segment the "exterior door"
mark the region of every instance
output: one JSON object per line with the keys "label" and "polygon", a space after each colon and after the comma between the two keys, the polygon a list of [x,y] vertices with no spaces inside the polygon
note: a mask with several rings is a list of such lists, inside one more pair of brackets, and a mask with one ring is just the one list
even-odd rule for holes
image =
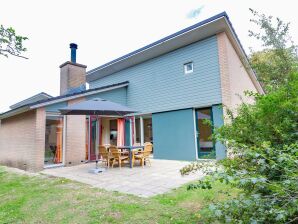
{"label": "exterior door", "polygon": [[212,139],[213,130],[212,129],[213,124],[212,113],[212,109],[210,108],[205,108],[203,109],[198,109],[195,111],[196,117],[196,121],[197,141],[198,153],[198,157],[201,158],[205,156],[211,156],[211,153],[214,153],[214,143]]}
{"label": "exterior door", "polygon": [[100,118],[97,118],[97,116],[90,116],[90,127],[89,142],[90,146],[89,155],[89,160],[92,161],[96,160],[96,146],[97,148],[101,139],[100,122]]}

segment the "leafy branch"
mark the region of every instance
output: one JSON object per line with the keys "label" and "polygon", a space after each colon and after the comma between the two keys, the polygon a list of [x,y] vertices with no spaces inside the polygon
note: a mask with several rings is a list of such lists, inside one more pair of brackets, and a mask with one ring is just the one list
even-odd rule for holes
{"label": "leafy branch", "polygon": [[28,40],[28,38],[16,34],[15,30],[12,27],[6,28],[2,25],[0,25],[0,55],[7,57],[10,55],[26,59],[28,59],[28,58],[20,54],[28,50],[23,46],[23,41]]}

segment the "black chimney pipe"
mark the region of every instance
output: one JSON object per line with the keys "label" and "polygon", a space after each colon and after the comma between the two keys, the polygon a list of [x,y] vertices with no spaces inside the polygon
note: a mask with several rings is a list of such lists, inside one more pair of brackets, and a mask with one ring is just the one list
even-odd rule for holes
{"label": "black chimney pipe", "polygon": [[71,61],[72,63],[76,63],[76,52],[78,45],[74,43],[72,43],[70,44],[71,52]]}

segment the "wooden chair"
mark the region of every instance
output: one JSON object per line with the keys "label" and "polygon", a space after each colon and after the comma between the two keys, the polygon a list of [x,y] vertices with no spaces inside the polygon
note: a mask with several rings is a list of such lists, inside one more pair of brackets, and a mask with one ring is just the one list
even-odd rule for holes
{"label": "wooden chair", "polygon": [[115,160],[116,161],[117,161],[119,165],[119,168],[121,168],[122,161],[123,163],[126,159],[127,161],[129,157],[125,155],[123,155],[123,153],[115,146],[110,146],[109,149],[112,156],[113,156],[112,167],[113,168]]}
{"label": "wooden chair", "polygon": [[140,166],[141,164],[143,168],[144,166],[145,161],[149,163],[150,167],[151,165],[150,158],[149,158],[153,150],[153,146],[152,143],[148,142],[147,141],[144,145],[144,150],[141,151],[137,151],[137,154],[133,153],[132,164],[133,165],[134,165],[134,161],[136,160],[140,160]]}
{"label": "wooden chair", "polygon": [[[133,149],[133,154],[137,154],[139,152],[143,150],[143,148],[141,147],[139,148],[137,148]],[[133,146],[136,147],[141,146],[141,144],[139,143],[134,143]]]}
{"label": "wooden chair", "polygon": [[114,160],[113,156],[111,155],[105,146],[101,145],[99,147],[99,156],[101,156],[103,161],[104,162],[106,163],[108,168],[110,167],[110,163]]}

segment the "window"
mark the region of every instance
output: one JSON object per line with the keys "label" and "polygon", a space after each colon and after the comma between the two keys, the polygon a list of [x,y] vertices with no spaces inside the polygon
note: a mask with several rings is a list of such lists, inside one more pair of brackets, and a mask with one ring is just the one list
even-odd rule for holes
{"label": "window", "polygon": [[62,146],[63,142],[63,117],[61,116],[53,116],[47,115],[46,118],[46,122],[45,143],[44,164],[45,165],[47,165],[62,164],[63,160],[63,150]]}
{"label": "window", "polygon": [[135,118],[135,143],[141,143],[141,138],[140,136],[141,134],[140,131],[141,133],[140,128],[140,118]]}
{"label": "window", "polygon": [[212,127],[207,123],[206,122],[210,120],[212,124],[212,112],[211,108],[207,108],[205,109],[197,109],[196,112],[196,120],[197,118],[196,125],[197,137],[198,149],[198,153],[199,157],[210,154],[214,149],[214,146],[212,138]]}
{"label": "window", "polygon": [[145,142],[149,142],[153,143],[152,124],[152,117],[147,115],[148,116],[141,118],[143,119],[137,118],[135,118],[135,143],[143,145]]}
{"label": "window", "polygon": [[194,72],[193,71],[193,62],[187,62],[189,63],[185,63],[184,66],[184,73],[187,74]]}
{"label": "window", "polygon": [[110,120],[110,144],[113,145],[117,145],[118,128],[117,123],[117,119],[112,119],[114,120]]}

